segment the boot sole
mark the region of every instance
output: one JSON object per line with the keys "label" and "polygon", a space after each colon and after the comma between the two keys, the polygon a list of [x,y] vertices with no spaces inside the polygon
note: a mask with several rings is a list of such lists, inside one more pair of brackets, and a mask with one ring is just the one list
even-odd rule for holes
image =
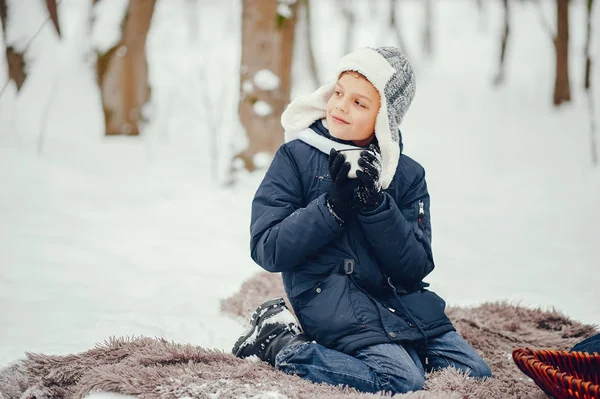
{"label": "boot sole", "polygon": [[252,328],[245,334],[238,339],[233,347],[232,352],[235,356],[238,356],[241,351],[245,348],[244,342],[250,337],[254,334],[258,325],[262,320],[268,309],[271,308],[275,309],[281,307],[288,309],[283,298],[277,298],[265,302],[258,307],[253,313],[251,317],[250,322]]}

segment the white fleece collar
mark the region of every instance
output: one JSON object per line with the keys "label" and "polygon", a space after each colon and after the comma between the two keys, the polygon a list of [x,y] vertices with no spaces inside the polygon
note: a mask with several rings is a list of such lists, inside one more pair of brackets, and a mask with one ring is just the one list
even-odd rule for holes
{"label": "white fleece collar", "polygon": [[360,149],[361,147],[354,146],[337,142],[321,135],[317,133],[310,128],[307,128],[300,131],[297,136],[298,139],[308,144],[322,152],[328,155],[333,147],[337,151],[343,150],[352,149]]}

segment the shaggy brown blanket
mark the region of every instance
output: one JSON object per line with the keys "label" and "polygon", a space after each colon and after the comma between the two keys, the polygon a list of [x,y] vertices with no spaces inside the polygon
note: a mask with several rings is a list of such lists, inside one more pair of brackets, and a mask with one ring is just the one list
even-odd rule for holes
{"label": "shaggy brown blanket", "polygon": [[[143,398],[238,398],[271,399],[324,397],[331,398],[365,398],[377,396],[331,386],[313,384],[294,376],[284,374],[261,362],[238,359],[229,354],[200,347],[173,343],[161,339],[141,338],[111,338],[103,344],[80,354],[64,356],[55,356],[27,353],[26,357],[0,372],[0,399],[82,398],[90,392],[103,391],[134,395]],[[444,398],[540,398],[547,397],[512,363],[511,352],[516,347],[568,349],[577,342],[597,332],[595,327],[575,322],[555,311],[534,310],[503,303],[488,303],[472,309],[450,308],[448,313],[459,331],[471,344],[481,352],[493,370],[494,378],[484,381],[474,381],[451,369],[430,374],[424,391],[395,396],[409,399]],[[280,276],[262,273],[245,283],[237,294],[223,302],[223,310],[243,319],[264,299],[283,295]]]}

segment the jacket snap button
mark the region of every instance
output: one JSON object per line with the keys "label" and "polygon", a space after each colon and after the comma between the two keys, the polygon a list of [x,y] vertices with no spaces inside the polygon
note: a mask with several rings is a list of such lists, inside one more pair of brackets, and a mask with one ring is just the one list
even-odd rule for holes
{"label": "jacket snap button", "polygon": [[390,332],[389,335],[389,337],[394,338],[396,337],[396,334],[394,332]]}
{"label": "jacket snap button", "polygon": [[319,287],[317,288],[316,289],[316,293],[318,293],[318,294],[322,292],[320,291],[322,291],[320,287]]}

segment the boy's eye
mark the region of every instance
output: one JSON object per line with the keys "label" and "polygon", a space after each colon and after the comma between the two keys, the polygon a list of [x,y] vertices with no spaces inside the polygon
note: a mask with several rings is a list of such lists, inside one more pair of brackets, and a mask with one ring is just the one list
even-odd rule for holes
{"label": "boy's eye", "polygon": [[341,91],[337,90],[336,89],[335,93],[338,97],[339,96],[341,95]]}
{"label": "boy's eye", "polygon": [[366,108],[361,102],[357,100],[357,101],[354,102],[359,106],[363,108]]}

